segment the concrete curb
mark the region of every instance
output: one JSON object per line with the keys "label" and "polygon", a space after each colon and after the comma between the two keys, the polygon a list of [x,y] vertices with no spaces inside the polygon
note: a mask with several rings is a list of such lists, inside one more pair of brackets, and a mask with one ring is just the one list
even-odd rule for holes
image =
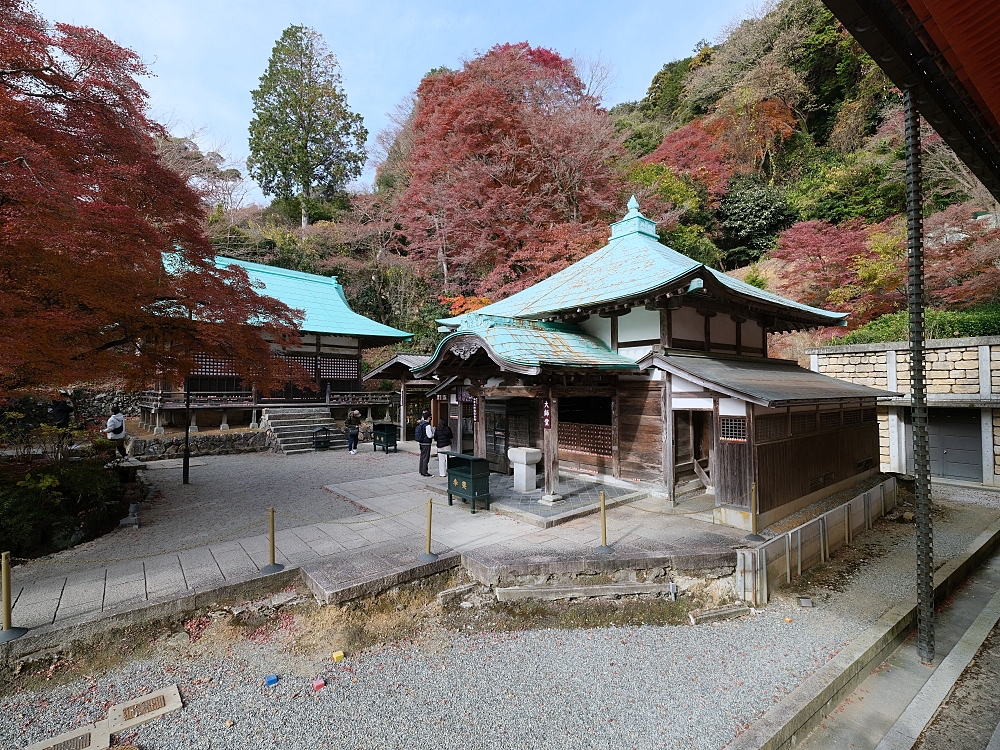
{"label": "concrete curb", "polygon": [[106,611],[88,613],[53,624],[32,629],[20,639],[0,645],[0,664],[9,664],[15,660],[40,651],[57,648],[63,644],[91,637],[99,633],[138,625],[206,607],[220,600],[258,598],[264,594],[273,593],[295,582],[300,576],[299,566],[288,566],[284,570],[268,575],[257,575],[215,586],[193,589],[181,597],[168,596],[150,600],[139,601]]}
{"label": "concrete curb", "polygon": [[[867,675],[871,670],[887,658],[892,652],[916,628],[916,598],[910,597],[891,609],[866,631],[842,649],[840,653],[768,712],[746,732],[726,746],[726,750],[781,750],[792,747],[826,717]],[[989,527],[975,539],[964,554],[948,562],[935,573],[935,602],[940,603],[953,591],[1000,546],[1000,520]]]}
{"label": "concrete curb", "polygon": [[951,650],[903,712],[875,750],[911,750],[924,730],[934,717],[940,707],[949,696],[957,681],[974,658],[1000,618],[1000,593],[996,593],[959,641]]}
{"label": "concrete curb", "polygon": [[[514,506],[508,505],[502,502],[491,502],[491,510],[542,529],[547,529],[557,525],[563,524],[580,517],[596,514],[600,512],[600,503],[596,502],[547,517],[543,517],[525,512]],[[605,505],[607,509],[644,499],[648,497],[648,493],[644,491],[637,491],[606,501]]]}
{"label": "concrete curb", "polygon": [[407,583],[458,567],[461,560],[460,554],[449,549],[439,553],[439,559],[430,563],[406,562],[388,574],[376,574],[365,580],[342,586],[328,576],[325,569],[326,564],[321,561],[302,565],[302,574],[304,581],[319,601],[326,605],[339,604],[355,599],[379,594],[395,586]]}

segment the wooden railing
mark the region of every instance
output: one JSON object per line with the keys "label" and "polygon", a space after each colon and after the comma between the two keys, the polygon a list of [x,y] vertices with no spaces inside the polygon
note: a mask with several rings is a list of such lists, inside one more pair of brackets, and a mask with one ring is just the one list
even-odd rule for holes
{"label": "wooden railing", "polygon": [[[261,408],[282,405],[390,405],[399,403],[399,392],[369,392],[365,391],[331,392],[323,398],[318,397],[293,399],[277,398],[262,398],[253,391],[228,391],[212,392],[199,391],[190,393],[190,407],[196,409],[249,408]],[[187,394],[183,391],[142,391],[139,396],[139,406],[146,409],[161,410],[185,409]]]}

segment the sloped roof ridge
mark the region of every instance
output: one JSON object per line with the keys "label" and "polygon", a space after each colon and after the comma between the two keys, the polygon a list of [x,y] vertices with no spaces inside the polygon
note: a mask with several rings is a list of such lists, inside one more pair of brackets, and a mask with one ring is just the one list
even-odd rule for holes
{"label": "sloped roof ridge", "polygon": [[325,276],[253,262],[219,255],[215,259],[216,265],[228,266],[234,264],[259,273],[272,276],[279,276],[319,284],[340,286],[337,276]]}

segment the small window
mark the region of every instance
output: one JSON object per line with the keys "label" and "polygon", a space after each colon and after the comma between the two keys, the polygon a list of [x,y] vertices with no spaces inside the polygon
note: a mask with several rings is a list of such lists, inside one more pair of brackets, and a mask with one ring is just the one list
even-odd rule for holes
{"label": "small window", "polygon": [[844,427],[861,425],[862,417],[862,413],[860,409],[854,410],[845,410],[843,413],[843,423]]}
{"label": "small window", "polygon": [[727,442],[738,442],[745,443],[747,440],[747,419],[740,417],[720,417],[720,440]]}
{"label": "small window", "polygon": [[839,428],[840,424],[840,410],[836,411],[828,411],[820,412],[820,430],[827,430]]}
{"label": "small window", "polygon": [[792,435],[800,435],[812,433],[816,430],[816,411],[809,411],[807,412],[799,412],[791,414],[791,429]]}

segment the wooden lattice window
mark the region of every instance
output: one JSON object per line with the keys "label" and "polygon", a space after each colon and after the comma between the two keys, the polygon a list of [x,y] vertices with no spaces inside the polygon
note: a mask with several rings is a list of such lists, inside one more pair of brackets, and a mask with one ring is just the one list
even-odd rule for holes
{"label": "wooden lattice window", "polygon": [[190,373],[192,376],[225,377],[231,377],[240,376],[236,370],[234,360],[230,358],[216,359],[203,354],[196,354],[194,358],[196,365],[195,369]]}
{"label": "wooden lattice window", "polygon": [[606,425],[581,424],[566,422],[561,422],[558,426],[558,443],[560,449],[595,455],[612,456],[611,446],[612,428]]}
{"label": "wooden lattice window", "polygon": [[319,359],[320,377],[324,379],[351,380],[357,380],[359,376],[358,360],[343,358],[324,358]]}
{"label": "wooden lattice window", "polygon": [[791,431],[793,435],[801,435],[814,432],[816,428],[816,416],[815,412],[799,412],[791,414]]}
{"label": "wooden lattice window", "polygon": [[727,442],[736,442],[745,443],[747,440],[747,419],[744,417],[726,417],[724,416],[720,418],[720,440]]}
{"label": "wooden lattice window", "polygon": [[868,407],[870,408],[864,408],[862,412],[862,422],[873,422],[877,420],[877,413],[875,408]]}
{"label": "wooden lattice window", "polygon": [[840,425],[840,410],[836,411],[821,411],[819,417],[820,429],[823,430],[837,429]]}
{"label": "wooden lattice window", "polygon": [[781,414],[759,417],[755,418],[755,428],[758,442],[783,438],[786,437],[787,429],[787,420],[786,415]]}
{"label": "wooden lattice window", "polygon": [[845,427],[861,425],[862,417],[862,413],[860,409],[856,409],[854,410],[845,410],[843,413],[843,424]]}

